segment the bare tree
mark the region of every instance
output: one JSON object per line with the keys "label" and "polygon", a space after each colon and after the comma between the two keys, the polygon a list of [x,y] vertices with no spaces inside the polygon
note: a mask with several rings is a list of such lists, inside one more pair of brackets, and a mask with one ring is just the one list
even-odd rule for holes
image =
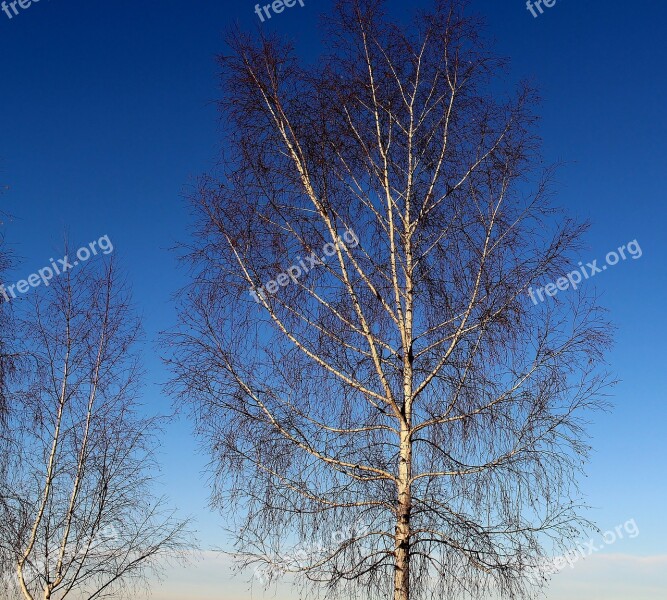
{"label": "bare tree", "polygon": [[[8,461],[7,454],[9,446],[8,442],[7,401],[6,389],[9,378],[15,373],[16,359],[10,345],[12,324],[7,304],[4,298],[0,297],[0,507],[5,504],[6,483]],[[10,257],[6,249],[4,235],[0,235],[0,281],[4,280],[5,274],[11,264]],[[0,577],[11,569],[11,565],[8,561],[7,556],[0,552]],[[3,215],[0,211],[0,225],[3,224]]]}
{"label": "bare tree", "polygon": [[[258,562],[300,575],[296,580],[333,595],[402,600],[482,595],[492,590],[507,598],[530,596],[541,584],[530,572],[553,547],[566,546],[586,525],[575,478],[587,455],[585,420],[588,410],[602,406],[606,379],[598,367],[610,338],[609,327],[592,299],[573,293],[570,302],[532,304],[528,288],[556,279],[572,261],[585,229],[550,207],[548,173],[539,173],[539,143],[533,132],[535,94],[523,85],[507,99],[497,95],[504,63],[485,48],[478,21],[465,15],[460,2],[439,2],[432,12],[418,15],[409,27],[390,22],[378,0],[340,0],[326,30],[328,55],[314,66],[301,66],[291,47],[273,39],[254,40],[237,31],[231,38],[232,51],[221,60],[225,95],[221,108],[230,122],[223,175],[205,177],[194,198],[199,223],[190,255],[196,278],[183,297],[180,327],[168,337],[175,392],[194,411],[198,432],[210,447],[214,472],[213,503],[226,512],[237,508],[236,536],[243,567]],[[312,549],[296,557],[284,548],[298,542]]]}
{"label": "bare tree", "polygon": [[134,592],[152,569],[159,569],[161,560],[178,557],[188,541],[186,523],[176,519],[162,500],[151,493],[156,469],[154,457],[158,419],[142,416],[137,400],[142,373],[135,348],[141,327],[131,308],[128,290],[111,262],[101,267],[81,266],[52,281],[49,288],[31,294],[16,311],[17,329],[23,337],[17,342],[31,374],[10,387],[9,417],[10,445],[0,508],[0,555],[13,571],[2,580],[3,598],[14,592],[25,600],[74,597],[89,599],[135,596]]}

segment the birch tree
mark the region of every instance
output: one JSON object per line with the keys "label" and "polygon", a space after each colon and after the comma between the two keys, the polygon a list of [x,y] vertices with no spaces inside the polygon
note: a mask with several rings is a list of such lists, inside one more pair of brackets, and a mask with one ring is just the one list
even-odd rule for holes
{"label": "birch tree", "polygon": [[[465,15],[460,2],[441,2],[406,25],[392,22],[378,0],[340,0],[326,23],[323,58],[303,65],[289,43],[233,33],[228,55],[221,58],[224,93],[220,109],[229,123],[221,171],[204,177],[192,200],[197,223],[189,257],[195,278],[182,297],[181,324],[167,339],[175,393],[192,410],[198,433],[210,449],[213,473],[212,502],[232,520],[241,566],[266,565],[269,573],[292,573],[308,594],[402,600],[482,596],[491,591],[509,599],[530,596],[543,582],[530,573],[553,548],[567,546],[587,524],[576,482],[588,454],[585,425],[589,412],[603,405],[606,379],[599,367],[610,339],[609,327],[594,301],[581,293],[535,305],[528,297],[528,288],[558,279],[575,259],[585,228],[551,206],[549,174],[541,171],[535,124],[536,93],[522,84],[505,96],[504,63],[485,46],[478,20]],[[286,549],[311,548],[297,556]]]}
{"label": "birch tree", "polygon": [[0,508],[0,550],[3,566],[12,565],[1,582],[4,598],[13,595],[24,600],[77,598],[88,599],[135,596],[153,570],[159,571],[160,561],[179,557],[187,540],[186,523],[175,518],[162,499],[152,493],[156,466],[154,458],[158,420],[142,416],[138,400],[142,372],[136,349],[141,325],[132,312],[128,290],[111,261],[98,269],[91,264],[64,273],[45,289],[34,291],[16,311],[17,344],[26,368],[16,385],[10,385],[7,465]]}
{"label": "birch tree", "polygon": [[[16,362],[10,345],[11,333],[11,322],[8,307],[4,299],[0,297],[0,507],[5,503],[6,486],[5,485],[8,460],[7,455],[8,446],[7,399],[6,389],[9,378],[14,374]],[[6,272],[10,265],[9,259],[4,242],[4,238],[0,236],[0,277],[4,278]],[[0,578],[11,569],[11,565],[4,554],[0,551]],[[2,213],[0,213],[0,225],[1,223]]]}

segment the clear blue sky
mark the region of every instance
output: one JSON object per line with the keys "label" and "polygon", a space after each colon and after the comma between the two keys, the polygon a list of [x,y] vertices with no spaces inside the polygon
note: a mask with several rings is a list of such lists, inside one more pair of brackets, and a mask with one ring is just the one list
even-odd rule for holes
{"label": "clear blue sky", "polygon": [[[215,55],[223,49],[222,33],[233,20],[248,28],[259,25],[252,1],[127,1],[40,0],[10,20],[0,11],[0,86],[0,186],[10,186],[0,198],[1,208],[16,218],[1,229],[22,261],[9,279],[14,282],[58,256],[65,228],[74,247],[108,234],[129,272],[150,340],[175,321],[170,297],[185,280],[169,247],[188,236],[188,214],[182,197],[196,176],[213,167],[221,145],[215,101],[219,96]],[[667,253],[665,183],[667,154],[666,3],[655,0],[560,1],[534,19],[521,0],[471,0],[471,8],[486,16],[498,53],[512,57],[512,76],[532,78],[544,96],[541,126],[546,162],[566,161],[559,173],[558,202],[573,214],[594,221],[584,262],[597,258],[636,238],[644,251],[641,259],[624,261],[593,281],[620,330],[609,364],[623,382],[615,389],[615,412],[598,417],[593,429],[596,452],[583,485],[603,530],[634,518],[642,533],[635,539],[621,541],[607,552],[626,555],[627,577],[636,582],[633,598],[644,598],[641,586],[653,585],[667,564],[667,521],[664,517],[667,402],[667,372],[664,348]],[[205,459],[198,455],[186,421],[170,428],[163,450],[166,491],[183,511],[197,516],[205,544],[222,543],[221,518],[206,511]],[[317,51],[317,16],[330,2],[307,0],[260,25],[297,38],[301,56],[312,57]],[[169,402],[159,390],[166,373],[149,352],[146,402],[153,410],[169,410]],[[576,577],[593,567],[579,566],[556,582],[550,599],[577,598]],[[177,598],[240,598],[239,592],[192,592],[179,596],[177,591],[188,576],[174,574],[168,585]],[[599,582],[585,597],[617,600],[612,587]],[[390,2],[401,19],[418,2]]]}

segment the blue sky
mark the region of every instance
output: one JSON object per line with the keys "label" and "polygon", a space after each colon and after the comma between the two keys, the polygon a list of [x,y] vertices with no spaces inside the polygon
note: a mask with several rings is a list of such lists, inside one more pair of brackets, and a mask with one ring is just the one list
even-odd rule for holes
{"label": "blue sky", "polygon": [[[167,376],[150,347],[158,332],[175,323],[171,296],[186,279],[169,247],[187,238],[189,217],[184,197],[197,175],[213,167],[220,150],[216,54],[223,50],[222,33],[235,20],[245,28],[261,26],[295,37],[300,55],[310,59],[317,51],[317,16],[330,2],[308,0],[260,25],[252,1],[127,1],[40,0],[10,20],[0,11],[1,86],[0,137],[0,185],[10,187],[0,198],[0,208],[14,216],[0,227],[21,261],[7,280],[14,282],[60,256],[64,230],[76,247],[108,234],[129,273],[139,310],[146,316],[148,376],[145,399],[151,410],[168,411],[170,406],[159,385]],[[662,229],[667,220],[664,184],[667,156],[667,100],[665,27],[667,4],[656,0],[580,2],[561,0],[534,19],[522,0],[470,0],[471,8],[485,16],[498,52],[512,58],[511,76],[530,79],[541,89],[545,163],[564,161],[559,173],[557,202],[574,215],[594,221],[582,261],[590,261],[636,238],[643,251],[642,259],[625,261],[595,278],[594,283],[619,330],[609,365],[622,381],[614,390],[614,413],[598,416],[592,429],[595,453],[583,486],[603,531],[634,518],[642,531],[556,578],[548,598],[628,598],[609,575],[623,573],[637,600],[667,589],[667,522],[664,518],[667,398],[667,373],[664,350],[667,237]],[[184,513],[196,515],[204,545],[224,544],[223,519],[207,510],[205,459],[198,454],[188,423],[182,420],[168,429],[162,452],[165,490]],[[226,588],[227,573],[208,558],[198,571],[175,571],[155,598],[242,598],[242,588]],[[399,19],[425,1],[397,2],[389,2]]]}

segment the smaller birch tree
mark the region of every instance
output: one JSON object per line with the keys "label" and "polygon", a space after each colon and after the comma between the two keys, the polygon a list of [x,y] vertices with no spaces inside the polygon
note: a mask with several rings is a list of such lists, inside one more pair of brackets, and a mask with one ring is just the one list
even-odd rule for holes
{"label": "smaller birch tree", "polygon": [[136,351],[141,325],[132,312],[127,288],[112,261],[99,270],[87,264],[52,281],[49,288],[34,292],[17,311],[18,345],[27,368],[17,384],[10,386],[6,466],[0,505],[0,554],[4,566],[12,565],[0,583],[3,598],[15,593],[24,600],[78,598],[89,600],[136,592],[145,583],[147,575],[165,559],[181,557],[188,542],[187,522],[176,519],[163,500],[152,494],[156,466],[153,454],[159,420],[142,416],[137,402],[142,372]]}

